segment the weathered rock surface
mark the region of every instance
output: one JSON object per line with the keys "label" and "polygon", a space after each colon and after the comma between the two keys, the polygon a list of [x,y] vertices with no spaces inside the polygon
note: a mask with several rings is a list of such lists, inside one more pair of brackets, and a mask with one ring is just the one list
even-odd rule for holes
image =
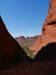
{"label": "weathered rock surface", "polygon": [[56,0],[50,0],[49,8],[48,15],[46,19],[42,28],[42,31],[43,39],[42,39],[44,44],[47,44],[51,42],[56,42]]}
{"label": "weathered rock surface", "polygon": [[36,43],[32,46],[29,48],[32,50],[34,50],[35,54],[38,53],[38,52],[41,48],[49,43],[56,42],[56,0],[49,0],[50,2],[49,3],[48,16],[46,18],[42,28],[42,35],[41,39],[39,39],[41,38],[37,39]]}

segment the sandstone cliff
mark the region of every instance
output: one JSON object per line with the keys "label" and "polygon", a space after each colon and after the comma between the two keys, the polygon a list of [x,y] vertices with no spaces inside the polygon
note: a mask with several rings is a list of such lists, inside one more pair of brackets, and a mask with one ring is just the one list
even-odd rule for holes
{"label": "sandstone cliff", "polygon": [[42,37],[38,39],[37,40],[35,44],[30,47],[28,47],[36,53],[34,54],[38,53],[38,52],[41,48],[49,43],[56,42],[56,0],[49,0],[49,4],[48,15],[46,18],[42,28]]}

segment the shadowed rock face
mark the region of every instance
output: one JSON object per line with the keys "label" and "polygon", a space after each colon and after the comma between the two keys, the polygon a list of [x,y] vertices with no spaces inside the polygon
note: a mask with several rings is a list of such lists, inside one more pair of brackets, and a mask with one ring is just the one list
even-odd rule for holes
{"label": "shadowed rock face", "polygon": [[37,60],[35,61],[56,61],[56,43],[51,43],[47,45],[42,48],[37,54],[35,59]]}
{"label": "shadowed rock face", "polygon": [[7,63],[12,62],[16,62],[18,60],[19,62],[30,61],[28,60],[29,58],[21,47],[16,41],[10,34],[7,30],[5,25],[0,15],[0,64],[3,63],[3,64],[9,62]]}
{"label": "shadowed rock face", "polygon": [[56,27],[56,21],[52,21],[47,24],[49,25],[54,25],[54,23]]}

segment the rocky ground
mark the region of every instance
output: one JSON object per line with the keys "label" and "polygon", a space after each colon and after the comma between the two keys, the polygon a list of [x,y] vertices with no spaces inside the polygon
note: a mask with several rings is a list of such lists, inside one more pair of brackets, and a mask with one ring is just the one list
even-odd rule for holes
{"label": "rocky ground", "polygon": [[47,62],[43,62],[31,63],[26,63],[18,64],[15,66],[9,69],[1,70],[0,71],[0,75],[56,75],[56,63],[55,62],[51,62],[45,61]]}

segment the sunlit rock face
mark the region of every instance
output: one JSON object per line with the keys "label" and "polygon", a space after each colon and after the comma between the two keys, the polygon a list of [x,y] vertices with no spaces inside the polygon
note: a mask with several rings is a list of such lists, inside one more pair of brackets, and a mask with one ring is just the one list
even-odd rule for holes
{"label": "sunlit rock face", "polygon": [[33,51],[35,55],[36,55],[36,54],[42,47],[42,36],[40,36],[33,45],[29,47],[31,51],[32,50]]}
{"label": "sunlit rock face", "polygon": [[56,0],[50,0],[49,8],[48,12],[48,16],[47,17],[42,28],[42,32],[43,38],[42,40],[43,44],[47,44],[51,42],[56,42]]}
{"label": "sunlit rock face", "polygon": [[[41,38],[37,39],[36,43],[32,46],[29,48],[35,52],[35,54],[38,53],[38,52],[41,48],[49,43],[54,42],[56,42],[56,0],[49,0],[49,4],[48,15],[46,18],[44,23],[42,27],[42,35],[41,39],[39,39]],[[41,42],[40,43],[40,41],[41,41]]]}

